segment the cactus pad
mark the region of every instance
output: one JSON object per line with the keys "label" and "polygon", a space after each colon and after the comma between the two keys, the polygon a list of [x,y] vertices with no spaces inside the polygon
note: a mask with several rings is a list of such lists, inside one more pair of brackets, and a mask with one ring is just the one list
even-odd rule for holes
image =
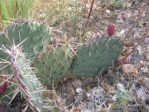
{"label": "cactus pad", "polygon": [[39,73],[38,74],[40,75],[38,75],[40,79],[41,79],[43,83],[50,85],[51,81],[56,81],[56,82],[65,76],[69,74],[70,74],[70,69],[72,61],[72,53],[70,49],[65,47],[61,47],[63,48],[57,48],[51,53],[40,60],[38,64],[34,65],[37,67]]}
{"label": "cactus pad", "polygon": [[11,62],[13,67],[12,68],[14,73],[14,79],[16,82],[19,89],[20,93],[22,93],[23,97],[24,97],[27,103],[34,112],[48,112],[48,110],[53,104],[51,100],[47,97],[44,96],[44,92],[48,91],[42,84],[38,79],[32,70],[30,60],[27,59],[25,54],[21,51],[20,46],[13,45],[10,50],[6,48],[3,50],[11,56]]}
{"label": "cactus pad", "polygon": [[108,68],[109,66],[113,64],[118,57],[122,49],[122,45],[118,39],[114,38],[110,39],[106,37],[104,37],[99,40],[100,41],[94,42],[92,42],[88,45],[86,45],[82,46],[82,48],[78,50],[78,53],[76,57],[74,58],[72,66],[72,72],[78,76],[94,76]]}
{"label": "cactus pad", "polygon": [[17,44],[22,43],[20,42],[24,41],[23,45],[24,49],[24,52],[29,53],[31,56],[42,51],[46,49],[47,46],[50,39],[49,30],[50,29],[46,26],[42,24],[40,24],[36,22],[19,22],[21,23],[17,22],[19,23],[14,23],[8,27],[5,31],[6,32],[1,32],[0,37],[0,46],[3,45],[12,45],[13,43],[14,40],[15,44]]}

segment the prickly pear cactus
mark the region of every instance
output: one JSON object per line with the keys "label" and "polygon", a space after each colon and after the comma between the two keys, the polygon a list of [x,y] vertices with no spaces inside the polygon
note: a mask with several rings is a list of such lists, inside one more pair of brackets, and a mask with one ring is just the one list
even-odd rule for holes
{"label": "prickly pear cactus", "polygon": [[24,51],[25,53],[29,53],[29,55],[33,56],[34,54],[44,51],[47,47],[49,40],[50,42],[50,37],[49,33],[50,35],[49,29],[48,27],[44,25],[33,21],[34,22],[22,22],[14,23],[8,27],[5,31],[6,32],[1,32],[0,35],[0,46],[5,45],[12,45],[14,41],[16,45],[17,44],[18,44],[22,42],[23,41],[24,41],[23,43]]}
{"label": "prickly pear cactus", "polygon": [[63,78],[65,76],[70,74],[70,69],[72,61],[73,56],[71,50],[69,48],[65,47],[60,47],[62,48],[57,48],[51,53],[47,55],[43,58],[40,61],[39,59],[39,63],[34,66],[36,66],[38,70],[38,74],[37,76],[41,79],[43,83],[47,85],[48,84],[49,86],[52,81],[58,82],[61,78]]}
{"label": "prickly pear cactus", "polygon": [[14,45],[15,46],[12,46],[10,50],[6,48],[3,50],[10,55],[11,59],[12,66],[14,74],[14,78],[17,84],[19,91],[21,92],[25,99],[27,103],[34,112],[48,112],[48,109],[50,109],[52,105],[52,103],[47,97],[43,96],[44,92],[47,91],[42,84],[38,79],[32,70],[30,61],[27,59],[25,55],[22,51],[18,46]]}
{"label": "prickly pear cactus", "polygon": [[96,42],[92,42],[88,45],[86,45],[82,46],[82,48],[78,50],[77,56],[74,59],[72,65],[72,73],[77,75],[78,76],[94,76],[108,68],[109,66],[113,64],[118,57],[122,49],[122,45],[119,40],[120,39],[112,38],[110,39],[106,37],[104,37],[102,38]]}

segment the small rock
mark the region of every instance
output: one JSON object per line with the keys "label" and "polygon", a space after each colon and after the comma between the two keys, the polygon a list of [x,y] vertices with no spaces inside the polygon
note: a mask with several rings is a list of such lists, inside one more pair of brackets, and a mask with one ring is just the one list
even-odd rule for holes
{"label": "small rock", "polygon": [[83,92],[82,88],[77,88],[76,91],[76,93],[81,94]]}
{"label": "small rock", "polygon": [[144,67],[142,69],[141,67],[141,71],[145,74],[148,74],[149,70],[148,68]]}
{"label": "small rock", "polygon": [[145,48],[145,52],[148,53],[149,53],[149,45]]}
{"label": "small rock", "polygon": [[74,89],[81,88],[82,87],[82,83],[81,80],[75,79],[76,80],[72,80],[72,82],[71,82],[74,88]]}
{"label": "small rock", "polygon": [[139,73],[137,69],[138,68],[134,68],[132,71],[132,74],[135,76],[137,76]]}
{"label": "small rock", "polygon": [[139,60],[139,68],[141,68],[145,66],[145,64],[143,60]]}
{"label": "small rock", "polygon": [[145,52],[144,55],[145,60],[148,61],[149,61],[149,53]]}
{"label": "small rock", "polygon": [[144,83],[147,88],[149,88],[149,78],[144,78]]}
{"label": "small rock", "polygon": [[117,85],[117,89],[122,92],[126,91],[125,90],[125,88],[123,84],[119,83]]}
{"label": "small rock", "polygon": [[136,49],[140,55],[141,54],[143,53],[142,46],[140,45],[138,45]]}
{"label": "small rock", "polygon": [[123,65],[122,66],[122,71],[126,74],[138,75],[138,70],[133,66],[135,65],[129,64],[125,64]]}
{"label": "small rock", "polygon": [[93,36],[94,34],[94,32],[90,31],[89,30],[86,34],[87,38],[89,38]]}
{"label": "small rock", "polygon": [[145,48],[144,52],[144,56],[146,61],[149,61],[149,45]]}
{"label": "small rock", "polygon": [[136,89],[136,93],[139,100],[140,99],[144,101],[145,99],[146,101],[146,96],[147,96],[145,92],[145,88],[143,87],[139,88],[137,91]]}
{"label": "small rock", "polygon": [[72,112],[81,112],[81,109],[79,108],[74,108]]}
{"label": "small rock", "polygon": [[149,38],[146,38],[144,41],[145,44],[149,44]]}

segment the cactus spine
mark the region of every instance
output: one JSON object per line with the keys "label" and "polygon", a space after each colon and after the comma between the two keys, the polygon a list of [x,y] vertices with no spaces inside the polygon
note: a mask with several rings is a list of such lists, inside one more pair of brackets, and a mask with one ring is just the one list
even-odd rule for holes
{"label": "cactus spine", "polygon": [[30,107],[34,112],[47,112],[50,107],[49,105],[52,105],[52,103],[48,101],[48,99],[45,100],[43,94],[46,90],[36,76],[32,70],[32,68],[30,66],[30,61],[26,59],[26,57],[24,53],[22,52],[20,48],[14,45],[10,50],[6,48],[5,47],[5,52],[9,54],[11,57],[12,66],[14,73],[14,77],[17,82],[18,87],[20,91],[23,95],[26,101]]}

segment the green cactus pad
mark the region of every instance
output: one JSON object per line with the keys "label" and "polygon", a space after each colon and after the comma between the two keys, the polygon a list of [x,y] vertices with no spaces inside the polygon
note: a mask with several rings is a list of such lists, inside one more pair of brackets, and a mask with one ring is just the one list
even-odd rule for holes
{"label": "green cactus pad", "polygon": [[9,51],[9,49],[5,49],[5,52],[7,52],[9,56],[10,54],[12,66],[14,77],[14,79],[16,82],[17,87],[18,85],[19,91],[25,99],[31,109],[35,112],[48,112],[48,109],[53,106],[53,103],[48,97],[44,96],[44,93],[49,91],[42,85],[42,84],[38,79],[34,73],[31,66],[31,62],[25,54],[21,51],[19,46],[14,45],[14,46],[11,47]]}
{"label": "green cactus pad", "polygon": [[38,75],[39,73],[38,77],[42,80],[43,83],[47,85],[47,84],[50,85],[51,81],[55,81],[57,82],[62,78],[70,73],[70,69],[72,61],[72,53],[70,49],[65,47],[61,47],[63,48],[56,48],[53,52],[48,55],[47,55],[39,61],[39,63],[34,66],[36,66],[38,70]]}
{"label": "green cactus pad", "polygon": [[72,65],[72,73],[77,75],[78,76],[93,76],[97,75],[101,72],[105,70],[115,62],[115,61],[118,57],[122,49],[122,45],[119,40],[120,39],[112,38],[110,39],[106,37],[104,37],[102,38],[96,42],[92,42],[88,45],[87,45],[82,46],[82,48],[78,50],[77,56],[74,59]]}
{"label": "green cactus pad", "polygon": [[48,27],[42,24],[40,24],[36,22],[21,22],[23,23],[19,22],[21,23],[14,23],[8,27],[5,31],[6,32],[1,32],[0,35],[0,46],[5,45],[9,45],[9,46],[13,44],[14,41],[16,43],[14,44],[19,44],[23,41],[24,41],[23,43],[24,51],[25,53],[29,53],[30,56],[31,54],[31,56],[37,53],[44,51],[47,47],[49,40],[50,40],[49,29]]}

